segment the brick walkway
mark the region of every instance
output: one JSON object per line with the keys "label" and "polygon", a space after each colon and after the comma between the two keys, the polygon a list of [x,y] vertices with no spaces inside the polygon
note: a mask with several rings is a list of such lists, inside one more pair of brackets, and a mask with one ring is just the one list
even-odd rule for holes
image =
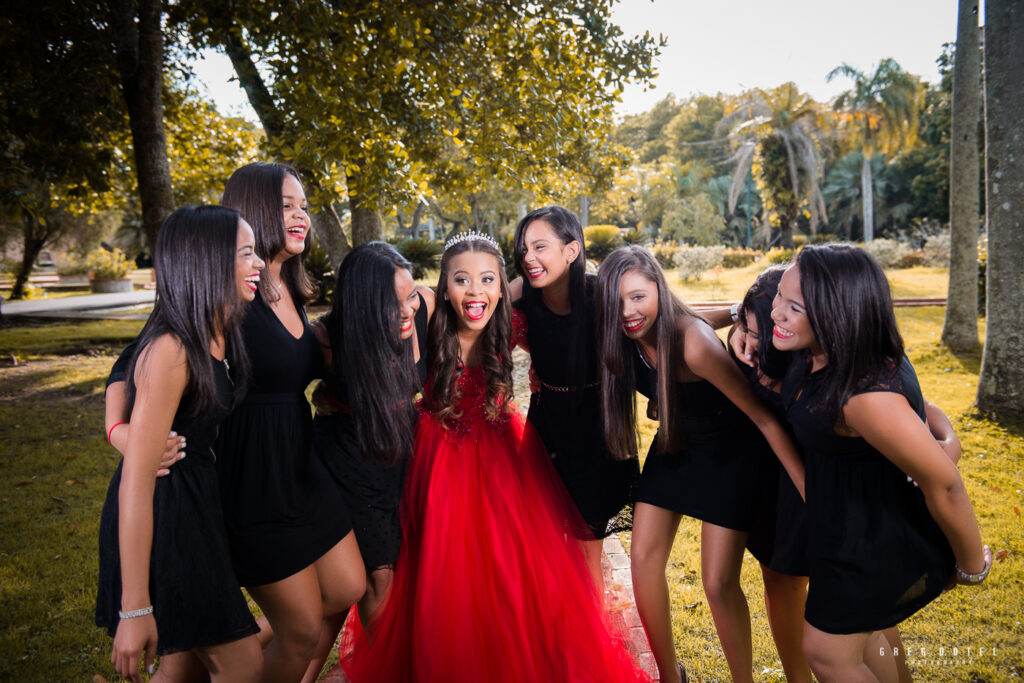
{"label": "brick walkway", "polygon": [[629,556],[625,552],[618,535],[614,534],[604,540],[603,548],[602,565],[606,605],[611,615],[613,625],[621,632],[628,634],[629,639],[628,648],[641,667],[646,671],[653,681],[659,681],[656,664],[634,602]]}

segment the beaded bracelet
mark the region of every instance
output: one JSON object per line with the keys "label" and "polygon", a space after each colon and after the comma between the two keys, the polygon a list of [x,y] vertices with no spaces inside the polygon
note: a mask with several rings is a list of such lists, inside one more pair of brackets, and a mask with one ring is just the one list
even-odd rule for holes
{"label": "beaded bracelet", "polygon": [[980,584],[986,578],[990,571],[992,563],[991,556],[987,554],[988,546],[985,546],[986,555],[985,560],[985,565],[982,571],[975,574],[971,574],[964,571],[959,565],[955,563],[955,572],[959,583],[970,585]]}
{"label": "beaded bracelet", "polygon": [[145,607],[125,612],[126,611],[119,611],[118,614],[120,619],[130,619],[152,614],[154,610],[152,605],[150,605]]}

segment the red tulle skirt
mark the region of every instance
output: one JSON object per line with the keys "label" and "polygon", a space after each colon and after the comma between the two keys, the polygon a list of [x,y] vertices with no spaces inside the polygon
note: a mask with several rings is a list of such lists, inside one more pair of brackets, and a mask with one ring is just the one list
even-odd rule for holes
{"label": "red tulle skirt", "polygon": [[340,651],[341,665],[351,681],[498,682],[552,681],[597,682],[649,680],[627,651],[623,635],[614,631],[587,568],[579,542],[587,533],[537,434],[512,407],[510,413],[494,421],[471,408],[447,429],[428,413],[420,418],[403,501],[403,540],[390,595],[370,625],[370,640],[349,625]]}

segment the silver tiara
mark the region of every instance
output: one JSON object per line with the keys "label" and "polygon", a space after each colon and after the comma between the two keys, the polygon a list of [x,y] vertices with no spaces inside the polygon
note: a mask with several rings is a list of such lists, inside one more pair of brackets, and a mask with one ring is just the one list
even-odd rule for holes
{"label": "silver tiara", "polygon": [[497,243],[490,235],[473,230],[458,233],[445,242],[444,247],[444,251],[461,242],[472,240],[484,240],[490,242],[495,248],[499,248]]}

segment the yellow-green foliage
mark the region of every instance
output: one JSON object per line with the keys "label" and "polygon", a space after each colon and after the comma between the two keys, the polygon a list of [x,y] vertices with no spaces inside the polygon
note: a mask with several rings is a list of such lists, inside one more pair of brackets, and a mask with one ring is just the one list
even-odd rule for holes
{"label": "yellow-green foliage", "polygon": [[600,262],[613,250],[622,245],[621,231],[615,225],[591,225],[583,230],[587,258]]}
{"label": "yellow-green foliage", "polygon": [[118,248],[111,251],[102,248],[98,248],[88,255],[87,262],[92,272],[93,279],[118,279],[126,277],[130,271],[134,270],[136,266],[132,261],[128,260],[125,254]]}

